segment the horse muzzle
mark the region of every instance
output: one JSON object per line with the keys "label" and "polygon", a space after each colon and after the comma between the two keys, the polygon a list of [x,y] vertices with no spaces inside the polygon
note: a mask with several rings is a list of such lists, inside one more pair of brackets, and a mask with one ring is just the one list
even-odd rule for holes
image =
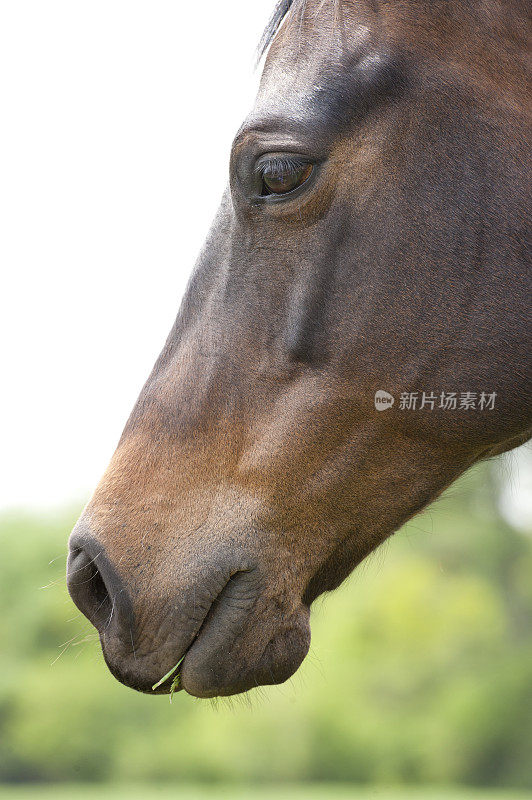
{"label": "horse muzzle", "polygon": [[[113,562],[102,544],[83,526],[78,524],[70,539],[67,572],[67,585],[74,603],[98,631],[105,660],[112,674],[122,683],[138,691],[149,693],[169,693],[172,682],[171,677],[153,691],[153,687],[180,662],[180,687],[195,697],[211,697],[235,694],[260,685],[284,682],[296,670],[307,653],[310,642],[309,608],[287,591],[281,592],[275,574],[268,581],[268,571],[260,563],[251,561],[233,548],[205,557],[177,558],[175,565],[169,554],[164,560],[164,569],[154,570],[152,565],[133,564],[129,558],[125,565]],[[145,583],[144,576],[151,576]]]}

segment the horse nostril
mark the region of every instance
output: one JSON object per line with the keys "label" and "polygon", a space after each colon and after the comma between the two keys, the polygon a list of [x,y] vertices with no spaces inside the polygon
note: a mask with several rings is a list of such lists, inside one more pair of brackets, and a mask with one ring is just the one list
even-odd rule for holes
{"label": "horse nostril", "polygon": [[113,607],[113,603],[105,581],[96,563],[97,556],[93,557],[82,547],[71,547],[68,559],[67,576],[67,586],[72,599],[78,608],[100,632],[109,623]]}

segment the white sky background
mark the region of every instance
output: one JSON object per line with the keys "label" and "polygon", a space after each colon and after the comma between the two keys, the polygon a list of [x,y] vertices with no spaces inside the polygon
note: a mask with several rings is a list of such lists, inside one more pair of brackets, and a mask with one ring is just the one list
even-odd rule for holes
{"label": "white sky background", "polygon": [[109,460],[130,411],[172,325],[185,284],[217,208],[226,182],[231,140],[253,102],[259,73],[253,71],[255,49],[275,0],[206,0],[202,2],[113,0],[0,0],[0,253],[1,419],[0,506],[49,506],[87,498]]}
{"label": "white sky background", "polygon": [[[253,71],[255,49],[275,0],[206,0],[190,3],[179,0],[0,0],[0,268],[1,272],[0,331],[2,346],[0,406],[0,508],[21,506],[40,508],[85,501],[105,468],[130,411],[175,318],[184,286],[214,215],[227,179],[231,140],[253,102],[259,75]],[[532,521],[531,460],[515,472],[501,501],[511,519],[524,511]],[[518,479],[523,472],[529,490],[521,490]]]}

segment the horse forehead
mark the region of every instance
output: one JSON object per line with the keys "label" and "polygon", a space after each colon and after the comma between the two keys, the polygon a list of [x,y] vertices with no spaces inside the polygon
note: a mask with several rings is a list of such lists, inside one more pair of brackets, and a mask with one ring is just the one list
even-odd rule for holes
{"label": "horse forehead", "polygon": [[329,88],[339,91],[338,82],[349,75],[349,69],[365,58],[375,58],[376,16],[364,2],[354,3],[343,0],[309,0],[294,3],[272,44],[265,65],[253,115],[257,117],[281,114],[284,109],[290,108],[293,116],[303,115],[316,96]]}

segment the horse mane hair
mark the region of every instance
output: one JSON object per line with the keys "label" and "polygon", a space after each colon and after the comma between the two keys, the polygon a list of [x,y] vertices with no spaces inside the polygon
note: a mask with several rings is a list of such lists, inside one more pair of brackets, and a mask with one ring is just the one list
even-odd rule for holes
{"label": "horse mane hair", "polygon": [[284,18],[290,9],[294,1],[295,0],[279,0],[261,38],[257,51],[257,61],[259,61],[265,53],[276,34]]}

